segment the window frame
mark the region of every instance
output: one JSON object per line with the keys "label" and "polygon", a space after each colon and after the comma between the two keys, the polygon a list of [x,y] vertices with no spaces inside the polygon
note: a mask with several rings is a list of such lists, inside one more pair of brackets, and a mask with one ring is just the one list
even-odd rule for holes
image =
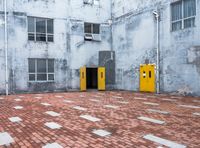
{"label": "window frame", "polygon": [[[37,58],[28,58],[28,81],[29,83],[33,83],[48,82],[55,82],[55,59],[51,59]],[[46,62],[46,73],[44,72],[38,72],[37,61],[40,60],[45,60]],[[29,72],[29,60],[34,60],[35,68],[35,72]],[[53,66],[54,72],[49,72],[49,69],[48,71],[49,66],[48,64],[49,60],[53,60],[53,64],[54,62]],[[45,74],[46,76],[46,80],[38,80],[38,76],[37,75],[40,74]],[[35,79],[34,80],[30,80],[30,75],[35,75]],[[49,80],[49,76],[48,78],[49,75],[53,75],[53,80]]]}
{"label": "window frame", "polygon": [[[101,35],[101,24],[100,23],[96,23],[84,22],[84,34],[89,34],[94,35],[92,34],[97,35]],[[86,23],[91,25],[91,33],[89,33],[85,32],[85,25]],[[94,33],[94,25],[99,25],[99,33],[97,34],[98,33]]]}
{"label": "window frame", "polygon": [[[195,15],[188,17],[184,17],[184,9],[185,11],[184,6],[184,1],[186,0],[177,0],[171,3],[170,4],[170,15],[171,13],[170,22],[170,31],[173,32],[179,31],[182,30],[196,27],[196,24],[195,26],[196,22],[197,10],[197,0],[195,0]],[[178,2],[181,2],[182,12],[181,11],[182,17],[182,18],[178,20],[172,21],[172,12],[173,14],[172,9],[172,5]],[[187,19],[194,19],[194,26],[190,27],[185,27],[185,20],[189,20]],[[173,30],[173,24],[175,23],[179,23],[177,22],[181,22],[181,29],[175,30]]]}
{"label": "window frame", "polygon": [[[27,24],[29,23],[28,20],[29,18],[33,18],[34,19],[33,23],[34,21],[33,27],[34,25],[34,32],[29,32],[29,27],[28,29],[29,25],[27,28],[28,37],[28,41],[39,42],[44,42],[48,43],[51,42],[53,43],[54,41],[54,19],[50,18],[44,18],[40,17],[28,16],[27,19]],[[44,19],[45,21],[45,33],[37,33],[37,19]],[[48,20],[52,20],[53,22],[53,26],[52,30],[53,28],[53,33],[48,33]],[[44,41],[40,40],[40,41],[37,40],[37,35],[45,35],[46,40]],[[34,39],[35,40],[29,40],[29,35],[32,34]],[[48,38],[49,36],[53,37],[53,40],[51,41],[48,40]]]}

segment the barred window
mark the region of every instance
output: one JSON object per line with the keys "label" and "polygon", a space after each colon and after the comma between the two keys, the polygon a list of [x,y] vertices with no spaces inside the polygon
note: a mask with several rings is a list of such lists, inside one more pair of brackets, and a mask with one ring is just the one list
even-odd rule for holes
{"label": "barred window", "polygon": [[38,41],[49,42],[53,42],[54,40],[54,23],[53,19],[41,18],[32,17],[28,17],[28,40],[33,41]]}
{"label": "barred window", "polygon": [[49,82],[50,81],[54,81],[54,59],[28,59],[29,73],[29,81],[36,82],[45,81]]}
{"label": "barred window", "polygon": [[194,27],[195,25],[196,8],[196,0],[181,0],[171,4],[171,10],[172,26],[172,31],[175,31],[180,30],[186,28]]}

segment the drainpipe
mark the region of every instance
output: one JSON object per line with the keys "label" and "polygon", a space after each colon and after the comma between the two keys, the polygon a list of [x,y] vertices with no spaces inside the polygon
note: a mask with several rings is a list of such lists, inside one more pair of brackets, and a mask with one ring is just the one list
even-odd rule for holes
{"label": "drainpipe", "polygon": [[8,95],[8,39],[7,24],[7,0],[4,0],[4,41],[5,55],[5,81],[6,95]]}
{"label": "drainpipe", "polygon": [[155,16],[157,24],[157,42],[156,40],[157,44],[157,57],[156,64],[157,62],[156,67],[157,67],[156,70],[157,75],[155,76],[157,76],[156,79],[156,84],[157,90],[156,88],[158,95],[160,92],[160,56],[159,41],[160,40],[159,36],[160,38],[159,33],[159,20],[160,16],[158,11],[153,11],[153,13]]}

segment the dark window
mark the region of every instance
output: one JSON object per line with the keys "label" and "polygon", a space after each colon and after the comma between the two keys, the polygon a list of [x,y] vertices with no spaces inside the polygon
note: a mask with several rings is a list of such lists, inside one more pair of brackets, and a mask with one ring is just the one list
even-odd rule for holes
{"label": "dark window", "polygon": [[174,31],[186,28],[194,27],[195,25],[196,8],[196,0],[181,0],[177,2],[171,4],[171,8],[172,24],[172,31]]}
{"label": "dark window", "polygon": [[100,34],[100,24],[93,24],[93,33],[96,34]]}
{"label": "dark window", "polygon": [[35,73],[36,72],[35,67],[35,60],[31,59],[29,59],[29,73]]}
{"label": "dark window", "polygon": [[28,17],[28,40],[33,41],[51,42],[55,41],[54,40],[54,23],[53,19],[39,18],[32,17]]}
{"label": "dark window", "polygon": [[100,34],[100,24],[84,23],[84,33],[87,34]]}
{"label": "dark window", "polygon": [[47,69],[45,68],[47,68],[46,64],[46,60],[44,59],[38,59],[37,62],[37,72],[40,73],[46,73]]}
{"label": "dark window", "polygon": [[28,60],[29,68],[29,81],[54,81],[54,59],[30,59]]}
{"label": "dark window", "polygon": [[84,24],[85,32],[86,33],[92,33],[92,24],[88,23],[86,23]]}
{"label": "dark window", "polygon": [[47,33],[53,34],[54,33],[53,24],[53,20],[52,19],[48,19],[47,22]]}

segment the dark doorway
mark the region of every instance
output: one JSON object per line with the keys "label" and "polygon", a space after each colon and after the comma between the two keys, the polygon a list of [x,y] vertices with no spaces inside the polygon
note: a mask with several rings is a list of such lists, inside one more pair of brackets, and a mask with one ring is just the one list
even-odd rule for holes
{"label": "dark doorway", "polygon": [[86,79],[87,83],[86,81],[87,87],[87,89],[97,89],[97,83],[98,85],[97,78],[97,68],[87,68],[86,71]]}

